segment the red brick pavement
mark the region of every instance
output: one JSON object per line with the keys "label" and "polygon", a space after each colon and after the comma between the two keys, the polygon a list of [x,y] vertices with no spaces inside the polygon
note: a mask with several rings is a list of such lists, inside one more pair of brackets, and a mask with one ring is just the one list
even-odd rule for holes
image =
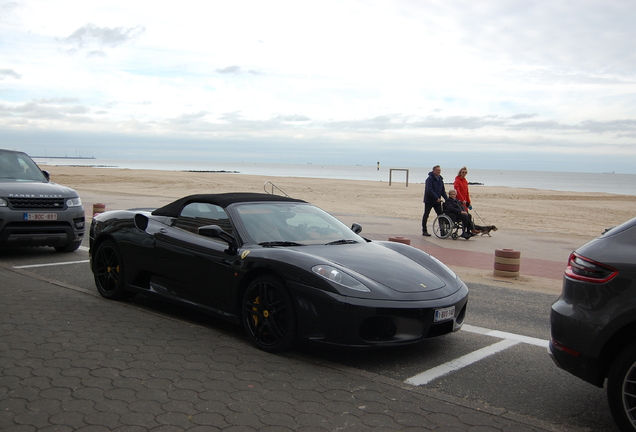
{"label": "red brick pavement", "polygon": [[[441,246],[429,241],[422,237],[415,238],[409,237],[411,241],[411,245],[428,253],[436,257],[450,267],[458,266],[483,270],[493,270],[494,266],[494,249],[492,253],[470,251]],[[524,258],[522,253],[520,264],[520,275],[561,280],[565,269],[566,263],[549,260],[545,260],[533,258]],[[369,237],[375,240],[385,240],[392,236],[388,234],[374,234]],[[447,242],[455,242],[454,240],[448,239]],[[466,240],[455,240],[458,242],[462,242]]]}

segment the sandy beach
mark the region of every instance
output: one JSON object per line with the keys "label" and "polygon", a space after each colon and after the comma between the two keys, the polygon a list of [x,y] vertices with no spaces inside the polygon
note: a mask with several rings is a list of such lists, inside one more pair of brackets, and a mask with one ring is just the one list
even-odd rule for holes
{"label": "sandy beach", "polygon": [[[308,201],[335,215],[347,224],[362,223],[363,233],[384,241],[391,236],[406,236],[443,260],[467,283],[483,283],[559,295],[562,273],[571,251],[599,235],[607,228],[619,224],[636,216],[636,197],[604,193],[579,193],[475,185],[470,187],[476,224],[497,226],[499,230],[490,237],[478,237],[469,241],[421,237],[421,228],[423,184],[394,182],[390,187],[388,181],[362,181],[289,177],[272,177],[225,173],[140,170],[45,165],[41,167],[50,172],[52,181],[74,188],[81,194],[89,221],[94,203],[104,204],[107,210],[138,208],[156,208],[183,196],[199,193],[248,192],[283,191],[290,196]],[[492,265],[495,249],[511,248],[522,252],[522,274],[514,280],[493,276]],[[527,271],[538,267],[544,269],[551,268],[550,276]],[[465,252],[477,253],[468,258],[476,262],[463,262]],[[429,220],[429,231],[433,220],[433,215]]]}
{"label": "sandy beach", "polygon": [[[396,182],[389,186],[388,180],[380,182],[292,177],[271,177],[224,173],[186,172],[79,167],[42,166],[51,173],[52,181],[77,189],[80,194],[88,193],[92,196],[121,197],[112,203],[105,198],[107,209],[160,206],[176,198],[195,193],[246,192],[264,192],[264,184],[270,192],[272,183],[290,196],[308,201],[332,213],[377,216],[413,220],[414,226],[419,227],[423,210],[423,184]],[[617,195],[608,193],[567,192],[474,185],[470,189],[476,223],[482,225],[496,225],[499,230],[510,231],[551,233],[557,236],[579,236],[592,239],[609,227],[614,226],[636,216],[636,196]],[[89,214],[92,203],[84,201]]]}

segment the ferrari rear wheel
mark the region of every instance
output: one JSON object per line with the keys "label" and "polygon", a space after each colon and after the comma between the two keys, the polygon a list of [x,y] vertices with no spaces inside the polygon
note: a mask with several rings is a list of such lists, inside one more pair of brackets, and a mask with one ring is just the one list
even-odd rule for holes
{"label": "ferrari rear wheel", "polygon": [[108,299],[117,300],[132,297],[134,294],[124,289],[124,272],[121,254],[115,242],[110,240],[106,240],[97,247],[94,258],[93,270],[95,283],[100,295]]}
{"label": "ferrari rear wheel", "polygon": [[277,278],[270,276],[263,276],[254,280],[246,290],[243,300],[243,314],[242,318],[245,329],[254,344],[260,349],[267,352],[280,352],[290,349],[296,340],[297,327],[296,316],[292,298],[284,284]]}

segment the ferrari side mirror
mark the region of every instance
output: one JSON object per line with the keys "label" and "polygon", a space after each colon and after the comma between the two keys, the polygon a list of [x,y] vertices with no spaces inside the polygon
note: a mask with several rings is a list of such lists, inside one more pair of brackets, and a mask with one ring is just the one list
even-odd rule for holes
{"label": "ferrari side mirror", "polygon": [[204,236],[213,238],[217,238],[229,244],[231,250],[236,248],[236,239],[230,234],[225,231],[217,225],[207,225],[209,226],[198,227],[198,234]]}

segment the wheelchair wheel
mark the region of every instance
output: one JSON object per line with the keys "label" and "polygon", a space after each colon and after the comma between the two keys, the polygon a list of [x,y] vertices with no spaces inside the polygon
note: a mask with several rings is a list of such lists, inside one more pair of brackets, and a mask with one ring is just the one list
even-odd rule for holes
{"label": "wheelchair wheel", "polygon": [[441,239],[448,238],[453,233],[453,229],[454,223],[449,216],[442,214],[437,216],[433,223],[433,231],[436,236]]}

